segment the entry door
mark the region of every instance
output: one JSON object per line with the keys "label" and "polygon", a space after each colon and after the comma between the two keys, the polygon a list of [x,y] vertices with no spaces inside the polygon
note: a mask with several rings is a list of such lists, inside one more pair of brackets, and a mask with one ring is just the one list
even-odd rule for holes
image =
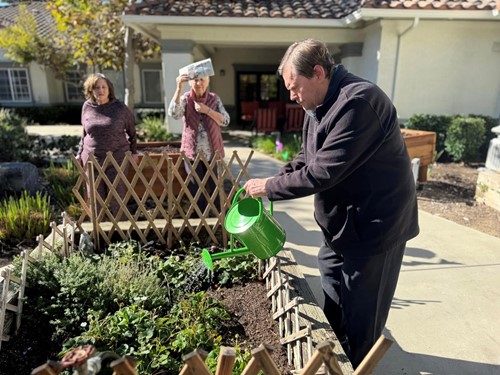
{"label": "entry door", "polygon": [[275,73],[274,72],[264,73],[238,73],[239,101],[271,101],[278,100],[279,96],[279,83]]}
{"label": "entry door", "polygon": [[282,99],[280,94],[286,91],[283,87],[283,83],[278,79],[274,70],[271,71],[255,72],[238,72],[237,75],[237,110],[238,120],[241,116],[241,106],[238,104],[244,101],[257,101],[261,103],[260,107],[265,107],[268,101],[275,101],[282,100],[286,101],[286,98]]}

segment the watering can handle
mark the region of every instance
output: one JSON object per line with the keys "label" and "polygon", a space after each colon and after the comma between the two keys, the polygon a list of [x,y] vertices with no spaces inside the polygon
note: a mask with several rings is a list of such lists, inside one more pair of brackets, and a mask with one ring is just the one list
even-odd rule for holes
{"label": "watering can handle", "polygon": [[[244,187],[241,187],[236,193],[233,199],[232,205],[233,203],[233,205],[238,202],[237,201],[239,196],[245,189]],[[272,216],[273,214],[273,203],[271,200],[269,203],[269,211]],[[259,198],[255,198],[261,201],[262,204],[262,200],[259,196]]]}

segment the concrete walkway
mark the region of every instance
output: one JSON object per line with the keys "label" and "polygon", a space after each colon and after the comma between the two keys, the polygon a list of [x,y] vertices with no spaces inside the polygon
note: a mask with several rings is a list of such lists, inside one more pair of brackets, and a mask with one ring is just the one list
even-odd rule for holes
{"label": "concrete walkway", "polygon": [[[438,375],[500,374],[500,239],[420,211],[421,234],[408,243],[398,286],[384,335],[395,341],[372,374],[378,375]],[[288,233],[286,247],[292,251],[320,305],[323,300],[316,260],[317,251],[321,236],[313,217],[313,201],[312,196],[298,200],[279,202],[274,205],[275,216]],[[269,177],[277,172],[282,163],[258,152],[254,152],[248,171],[252,177]],[[248,147],[249,132],[229,130],[225,134],[227,156],[235,149],[242,160],[246,160],[250,151]],[[30,133],[50,135],[81,135],[81,126],[41,126],[28,129]]]}

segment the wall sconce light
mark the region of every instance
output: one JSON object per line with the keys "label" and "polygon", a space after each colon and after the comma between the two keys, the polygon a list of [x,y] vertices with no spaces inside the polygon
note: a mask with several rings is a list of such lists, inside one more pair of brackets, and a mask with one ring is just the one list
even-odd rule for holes
{"label": "wall sconce light", "polygon": [[219,74],[222,78],[223,77],[225,76],[225,70],[224,69],[220,69]]}

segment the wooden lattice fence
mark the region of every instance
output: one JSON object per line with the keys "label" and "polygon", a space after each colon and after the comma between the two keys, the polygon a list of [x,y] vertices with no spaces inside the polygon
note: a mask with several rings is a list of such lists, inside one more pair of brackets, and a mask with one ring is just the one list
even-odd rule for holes
{"label": "wooden lattice fence", "polygon": [[[92,234],[96,247],[100,248],[102,239],[105,244],[110,244],[114,235],[123,240],[136,237],[143,244],[154,238],[170,247],[186,238],[195,241],[211,242],[217,244],[227,244],[228,236],[223,225],[226,214],[231,205],[232,197],[248,178],[247,168],[253,154],[253,150],[243,163],[235,150],[226,161],[218,154],[209,162],[200,152],[194,161],[190,161],[183,152],[174,154],[168,152],[152,155],[146,152],[138,164],[131,153],[127,153],[122,163],[118,163],[109,151],[102,165],[91,155],[87,163],[82,166],[72,155],[72,160],[78,171],[79,177],[73,191],[83,211],[76,224],[79,231],[85,231]],[[109,192],[106,197],[102,197],[96,192],[99,184],[104,184]],[[114,168],[117,172],[116,178],[111,182],[104,171],[109,168]],[[199,187],[193,196],[189,190],[188,183],[193,178]],[[113,213],[109,207],[112,199],[116,200],[119,206],[118,212]],[[203,176],[199,176],[196,171],[201,163],[208,172]],[[120,197],[117,189],[121,183],[125,186],[126,192],[124,197]],[[198,203],[201,196],[205,197],[207,205],[203,212]],[[209,178],[214,182],[215,188],[210,193]],[[189,168],[188,173],[184,166],[185,162]]]}

